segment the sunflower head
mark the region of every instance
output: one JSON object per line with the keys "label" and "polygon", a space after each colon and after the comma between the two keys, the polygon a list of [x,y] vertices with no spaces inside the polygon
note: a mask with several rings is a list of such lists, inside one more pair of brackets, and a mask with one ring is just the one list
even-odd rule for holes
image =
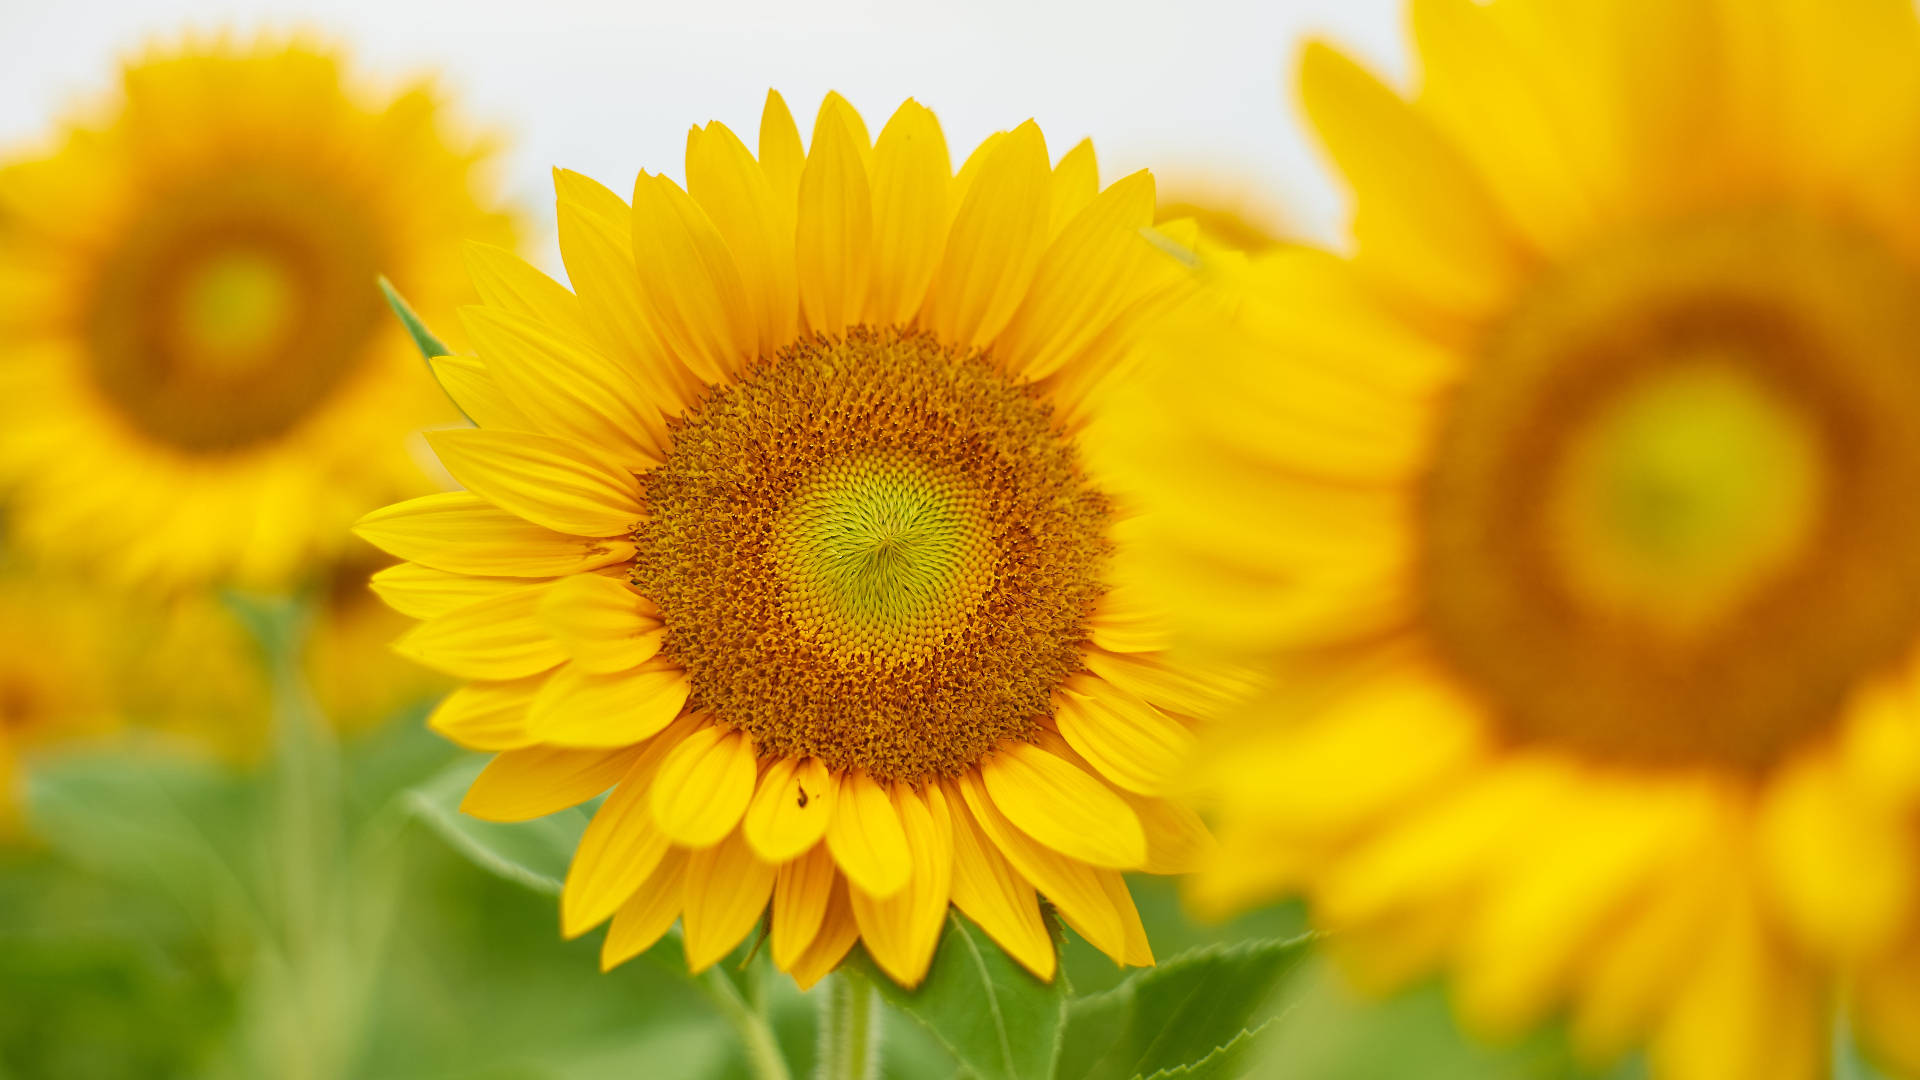
{"label": "sunflower head", "polygon": [[1304,890],[1324,920],[1344,926],[1355,973],[1383,986],[1449,967],[1460,1011],[1474,1029],[1502,1035],[1565,1008],[1576,1045],[1598,1060],[1646,1041],[1659,1077],[1816,1076],[1823,1068],[1827,1000],[1857,1001],[1866,1035],[1900,1060],[1920,1061],[1910,1021],[1920,943],[1920,712],[1914,708],[1920,628],[1920,521],[1909,511],[1920,455],[1920,217],[1909,194],[1920,182],[1920,22],[1904,3],[1749,8],[1718,4],[1417,0],[1412,8],[1425,74],[1411,101],[1320,44],[1302,60],[1305,109],[1354,192],[1351,250],[1339,256],[1299,250],[1210,266],[1208,295],[1154,334],[1155,374],[1116,419],[1144,487],[1161,502],[1154,583],[1213,645],[1298,675],[1252,727],[1211,748],[1227,843],[1197,893],[1217,906]]}
{"label": "sunflower head", "polygon": [[[426,86],[381,93],[350,80],[332,53],[301,44],[218,41],[156,49],[126,65],[119,92],[70,124],[48,153],[21,155],[0,169],[0,273],[13,284],[0,301],[0,480],[17,489],[17,534],[39,558],[104,566],[125,581],[164,585],[218,579],[277,586],[304,577],[340,552],[343,527],[368,506],[428,484],[402,444],[408,433],[449,416],[384,312],[374,281],[385,272],[432,311],[444,311],[466,291],[452,247],[461,236],[508,237],[510,221],[483,205],[487,186],[479,152],[450,137],[442,109]],[[102,553],[104,535],[140,538]]]}
{"label": "sunflower head", "polygon": [[1034,124],[991,137],[956,174],[933,114],[908,101],[873,140],[857,112],[830,95],[805,150],[783,102],[770,95],[755,155],[719,123],[692,131],[685,188],[642,173],[630,203],[574,173],[558,173],[560,242],[573,293],[493,248],[469,252],[484,306],[464,313],[478,358],[443,357],[436,369],[478,429],[437,433],[431,442],[467,492],[402,503],[364,518],[361,534],[410,562],[374,579],[394,607],[425,620],[400,642],[403,652],[470,681],[430,721],[462,744],[499,752],[468,794],[466,809],[490,819],[526,819],[611,790],[572,861],[561,908],[570,935],[612,918],[603,959],[620,963],[682,922],[689,963],[707,967],[767,917],[775,963],[810,985],[862,940],[882,968],[908,985],[923,977],[949,905],[958,906],[1042,978],[1057,962],[1036,896],[1119,963],[1152,959],[1120,872],[1181,870],[1209,841],[1196,817],[1168,800],[1193,725],[1233,691],[1231,682],[1176,662],[1164,652],[1158,611],[1139,605],[1112,481],[1089,466],[1084,433],[1148,317],[1179,295],[1186,269],[1141,233],[1153,221],[1153,180],[1142,172],[1100,190],[1088,143],[1053,163]]}

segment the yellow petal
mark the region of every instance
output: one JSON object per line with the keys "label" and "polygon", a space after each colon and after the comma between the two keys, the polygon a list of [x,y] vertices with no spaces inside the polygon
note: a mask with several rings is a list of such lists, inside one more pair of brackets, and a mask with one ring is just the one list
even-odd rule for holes
{"label": "yellow petal", "polygon": [[354,527],[355,534],[394,556],[450,573],[530,578],[558,576],[603,567],[632,558],[633,544],[624,538],[587,538],[568,535],[538,526],[467,492],[437,493],[392,505],[365,515]]}
{"label": "yellow petal", "polygon": [[846,878],[836,876],[831,897],[819,931],[805,950],[787,969],[801,990],[808,990],[825,975],[837,967],[860,935],[851,909]]}
{"label": "yellow petal", "polygon": [[1358,66],[1324,45],[1313,43],[1304,53],[1300,74],[1300,99],[1320,138],[1354,190],[1354,237],[1367,265],[1373,265],[1397,287],[1452,311],[1477,315],[1512,294],[1524,270],[1524,261],[1513,245],[1513,236],[1478,175],[1422,114]]}
{"label": "yellow petal", "polygon": [[664,635],[656,608],[625,582],[597,574],[582,574],[563,579],[547,590],[539,611],[549,634],[562,646],[577,668],[596,673],[610,673],[631,670],[657,655]]}
{"label": "yellow petal", "polygon": [[904,987],[915,987],[924,978],[943,927],[951,893],[954,846],[951,820],[939,787],[928,785],[924,797],[901,784],[892,790],[893,803],[903,825],[912,859],[911,877],[905,888],[886,898],[872,898],[856,886],[850,889],[850,897],[863,942],[877,964]]}
{"label": "yellow petal", "polygon": [[1654,1075],[1703,1080],[1812,1080],[1825,1075],[1822,1060],[1827,1050],[1825,1011],[1814,992],[1814,976],[1792,960],[1772,935],[1748,888],[1736,887],[1708,927],[1705,936],[1692,944],[1677,975],[1681,984],[1648,1051]]}
{"label": "yellow petal", "polygon": [[742,836],[735,831],[717,844],[691,852],[686,873],[682,921],[689,969],[696,974],[726,956],[759,921],[768,903],[775,880],[775,868],[754,855]]}
{"label": "yellow petal", "polygon": [[772,904],[771,943],[774,962],[781,970],[789,970],[819,933],[839,876],[831,855],[823,845],[818,845],[802,856],[780,865],[776,877]]}
{"label": "yellow petal", "polygon": [[601,674],[571,663],[554,672],[532,703],[526,718],[527,727],[540,741],[565,746],[592,747],[622,746],[638,742],[666,728],[680,713],[691,691],[684,671],[673,667]]}
{"label": "yellow petal", "polygon": [[1177,715],[1200,718],[1215,716],[1250,695],[1254,685],[1244,674],[1223,668],[1210,669],[1189,663],[1177,668],[1160,663],[1157,657],[1132,654],[1118,655],[1089,649],[1084,659],[1088,669],[1119,688]]}
{"label": "yellow petal", "polygon": [[957,789],[946,788],[947,802],[953,820],[954,860],[951,891],[953,903],[1024,967],[1043,980],[1050,981],[1058,964],[1053,942],[1042,919],[1033,887],[1012,868],[974,821]]}
{"label": "yellow petal", "polygon": [[817,139],[819,129],[829,116],[838,116],[852,138],[863,169],[871,170],[871,156],[873,141],[861,115],[839,92],[830,90],[825,94],[815,119],[814,133]]}
{"label": "yellow petal", "polygon": [[800,178],[796,246],[800,299],[808,327],[815,332],[837,335],[859,319],[865,307],[873,265],[874,220],[868,176],[849,123],[850,107],[831,107],[831,98],[815,126],[812,148]]}
{"label": "yellow petal", "polygon": [[649,949],[663,937],[681,914],[687,856],[681,849],[671,849],[662,858],[654,870],[614,915],[601,950],[601,971],[606,972]]}
{"label": "yellow petal", "polygon": [[577,751],[543,745],[501,752],[482,770],[468,790],[459,809],[483,820],[502,822],[522,821],[544,816],[589,800],[617,782],[643,750],[639,747]]}
{"label": "yellow petal", "polygon": [[822,841],[832,817],[838,785],[824,763],[812,757],[803,759],[779,758],[769,764],[746,811],[742,828],[749,842],[763,859],[777,864],[792,860]]}
{"label": "yellow petal", "polygon": [[644,304],[661,338],[686,367],[708,382],[724,382],[755,354],[758,336],[741,277],[727,245],[707,214],[676,184],[664,177],[642,173],[635,183],[633,209],[633,253]]}
{"label": "yellow petal", "polygon": [[654,871],[671,847],[670,840],[654,825],[648,807],[649,789],[662,761],[697,724],[690,719],[648,743],[593,816],[574,853],[562,891],[562,932],[568,939],[579,936],[613,914]]}
{"label": "yellow petal", "polygon": [[1140,232],[1152,223],[1156,191],[1152,176],[1143,169],[1115,183],[1096,198],[1046,249],[1029,289],[995,348],[995,359],[1009,371],[1033,381],[1047,377],[1085,351],[1088,345],[1140,298],[1140,284],[1156,280],[1140,272],[1143,263],[1167,259]]}
{"label": "yellow petal", "polygon": [[[570,340],[527,318],[498,309],[470,307],[460,313],[469,337],[486,361],[489,376],[532,426],[518,429],[558,436],[594,448],[627,470],[641,471],[658,463],[668,439],[665,421],[656,405],[626,371],[578,339]],[[475,416],[482,428],[495,426]]]}
{"label": "yellow petal", "polygon": [[758,354],[769,356],[795,338],[798,301],[791,208],[780,205],[774,184],[737,136],[718,122],[689,131],[687,154],[687,191],[707,213],[724,240],[738,270],[753,323],[757,327]]}
{"label": "yellow petal", "polygon": [[804,148],[791,112],[777,91],[769,90],[764,106],[758,141],[758,159],[771,184],[777,205],[785,212],[790,226],[796,204],[799,181],[805,158]]}
{"label": "yellow petal", "polygon": [[502,682],[471,682],[453,691],[428,716],[427,727],[466,749],[492,751],[513,750],[532,744],[535,740],[528,730],[527,711],[536,693],[545,681],[544,675]]}
{"label": "yellow petal", "polygon": [[867,321],[883,325],[902,325],[910,321],[922,304],[943,252],[950,213],[951,162],[941,127],[932,112],[911,99],[902,104],[882,130],[874,150],[872,184],[873,238],[873,269],[867,305]]}
{"label": "yellow petal", "polygon": [[1025,295],[1045,246],[1051,202],[1051,172],[1044,139],[1037,125],[1029,121],[1002,139],[983,162],[958,207],[941,264],[931,289],[923,320],[943,341],[963,346],[986,346],[1004,328]]}
{"label": "yellow petal", "polygon": [[393,645],[396,652],[427,666],[463,678],[501,680],[517,679],[553,669],[566,658],[559,645],[548,636],[538,618],[537,610],[548,585],[530,585],[487,598],[425,621],[412,628]]}
{"label": "yellow petal", "polygon": [[838,865],[850,880],[871,896],[890,896],[906,886],[911,873],[911,855],[903,827],[887,791],[866,774],[858,771],[842,775],[826,835],[828,846]]}
{"label": "yellow petal", "polygon": [[464,429],[430,432],[426,438],[455,480],[499,506],[545,528],[585,537],[626,537],[643,515],[635,475],[584,444],[551,436],[517,432]]}
{"label": "yellow petal", "polygon": [[430,366],[437,382],[462,413],[479,427],[500,430],[535,431],[539,427],[498,384],[484,362],[475,357],[461,356],[441,356],[430,361]]}
{"label": "yellow petal", "polygon": [[1168,799],[1136,796],[1121,792],[1122,796],[1140,819],[1147,840],[1148,858],[1140,868],[1142,872],[1163,875],[1178,875],[1196,872],[1216,855],[1218,845],[1198,813],[1191,808]]}
{"label": "yellow petal", "polygon": [[1166,794],[1188,762],[1196,741],[1185,724],[1101,678],[1083,675],[1070,679],[1054,696],[1054,718],[1062,737],[1107,779],[1118,786],[1142,795]]}
{"label": "yellow petal", "polygon": [[1125,654],[1163,652],[1172,644],[1172,634],[1164,611],[1143,596],[1138,586],[1116,585],[1101,598],[1087,622],[1088,637],[1095,646],[1108,652]]}
{"label": "yellow petal", "polygon": [[652,323],[643,299],[631,249],[632,212],[622,199],[596,184],[582,179],[596,199],[611,200],[611,207],[570,199],[564,191],[557,205],[559,243],[566,269],[602,353],[622,364],[663,412],[676,416],[686,404],[698,399],[700,382],[680,360],[671,355]]}
{"label": "yellow petal", "polygon": [[977,767],[995,806],[1028,836],[1071,858],[1101,867],[1136,868],[1146,861],[1146,840],[1136,814],[1116,794],[1086,772],[1055,755],[1025,742],[1011,741],[999,747]]}
{"label": "yellow petal", "polygon": [[1909,926],[1917,895],[1913,855],[1920,835],[1902,809],[1889,808],[1862,798],[1848,788],[1844,775],[1824,753],[1785,767],[1771,785],[1760,812],[1758,838],[1763,866],[1775,897],[1796,930],[1820,953],[1853,962],[1885,951],[1896,932]]}
{"label": "yellow petal", "polygon": [[1124,945],[1122,953],[1114,959],[1126,966],[1152,966],[1155,962],[1144,926],[1122,875],[1115,870],[1096,870],[1096,876],[1121,921]]}
{"label": "yellow petal", "polygon": [[572,293],[507,249],[475,241],[468,241],[463,248],[464,261],[475,290],[486,305],[539,323],[555,334],[581,341],[592,340],[593,335],[585,320],[578,300]]}
{"label": "yellow petal", "polygon": [[1121,916],[1092,867],[1066,857],[1028,837],[998,810],[976,771],[961,775],[958,783],[965,805],[980,829],[1017,872],[1045,895],[1084,938],[1121,964],[1125,961],[1127,932]]}
{"label": "yellow petal", "polygon": [[697,849],[712,846],[730,833],[739,822],[751,798],[755,779],[755,763],[751,742],[743,733],[731,732],[710,723],[684,740],[665,761],[653,786],[651,804],[653,814],[663,830],[677,843]]}
{"label": "yellow petal", "polygon": [[1099,190],[1097,157],[1091,139],[1082,139],[1063,156],[1052,172],[1052,201],[1049,219],[1049,244],[1095,198]]}
{"label": "yellow petal", "polygon": [[482,577],[448,572],[413,563],[402,563],[377,572],[369,580],[370,589],[396,611],[415,619],[428,619],[527,585],[525,578]]}

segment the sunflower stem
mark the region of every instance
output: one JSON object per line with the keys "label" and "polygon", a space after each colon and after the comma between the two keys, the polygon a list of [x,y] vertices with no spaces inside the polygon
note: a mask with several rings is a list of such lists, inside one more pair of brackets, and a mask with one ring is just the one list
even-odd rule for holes
{"label": "sunflower stem", "polygon": [[717,965],[709,968],[699,976],[699,983],[740,1037],[752,1075],[758,1080],[791,1080],[791,1075],[771,1026],[763,1012],[749,1005],[729,978]]}
{"label": "sunflower stem", "polygon": [[872,1080],[879,1075],[878,1054],[877,996],[871,982],[858,973],[843,968],[831,977],[822,1019],[819,1059],[818,1080]]}

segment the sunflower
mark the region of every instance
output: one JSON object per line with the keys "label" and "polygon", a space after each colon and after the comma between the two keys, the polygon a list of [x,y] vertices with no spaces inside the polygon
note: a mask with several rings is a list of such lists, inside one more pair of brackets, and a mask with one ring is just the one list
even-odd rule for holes
{"label": "sunflower", "polygon": [[0,484],[14,488],[13,529],[31,554],[150,588],[218,580],[279,587],[342,552],[348,524],[370,507],[430,488],[404,437],[423,425],[454,420],[385,311],[373,282],[386,272],[431,313],[467,295],[454,244],[458,237],[509,238],[508,218],[483,208],[482,151],[450,140],[440,106],[425,85],[381,97],[351,85],[334,55],[305,45],[219,41],[154,51],[126,65],[117,97],[69,125],[48,150],[0,167]]}
{"label": "sunflower", "polygon": [[1131,459],[1161,504],[1155,580],[1212,646],[1277,668],[1286,688],[1207,757],[1224,803],[1221,854],[1196,891],[1206,907],[1303,890],[1365,984],[1387,987],[1445,968],[1467,1026],[1500,1037],[1563,1011],[1575,1046],[1598,1062],[1645,1043],[1659,1077],[1794,1077],[1822,1075],[1835,1004],[1858,1003],[1858,1028],[1881,1053],[1920,1069],[1920,521],[1911,510],[1920,464],[1920,34],[1906,0],[1764,5],[1598,0],[1415,0],[1411,19],[1426,70],[1409,100],[1324,45],[1309,46],[1300,71],[1305,109],[1354,194],[1350,254],[1295,251],[1214,267],[1206,299],[1155,333],[1146,394],[1114,415],[1136,428]]}
{"label": "sunflower", "polygon": [[559,240],[574,294],[493,248],[468,249],[484,305],[462,313],[479,356],[437,360],[440,378],[477,427],[430,438],[464,492],[429,496],[369,514],[359,533],[409,563],[374,578],[377,592],[422,623],[400,641],[401,651],[466,680],[429,722],[464,746],[499,752],[466,795],[467,812],[500,822],[538,817],[611,790],[578,846],[562,894],[563,930],[571,937],[612,917],[602,956],[608,968],[650,946],[679,919],[691,968],[715,964],[770,912],[771,957],[805,986],[836,966],[857,939],[892,978],[913,985],[924,976],[951,902],[1043,979],[1057,963],[1036,891],[1082,936],[1123,965],[1153,959],[1121,872],[1180,872],[1210,841],[1195,815],[1167,799],[1192,728],[1234,684],[1167,660],[1158,612],[1138,603],[1128,516],[1081,457],[1079,438],[1142,327],[1190,275],[1142,232],[1153,221],[1154,181],[1144,170],[1099,191],[1090,142],[1053,165],[1035,124],[991,136],[955,176],[934,114],[909,100],[872,140],[861,117],[836,95],[824,101],[806,152],[783,100],[768,96],[756,157],[718,122],[690,131],[686,187],[642,172],[631,203],[573,172],[557,172]]}

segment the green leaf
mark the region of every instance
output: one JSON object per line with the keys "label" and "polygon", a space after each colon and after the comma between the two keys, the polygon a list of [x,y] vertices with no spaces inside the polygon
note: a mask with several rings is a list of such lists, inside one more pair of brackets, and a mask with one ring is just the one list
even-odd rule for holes
{"label": "green leaf", "polygon": [[474,757],[455,763],[408,794],[407,803],[414,816],[428,825],[453,847],[482,868],[534,890],[558,895],[570,860],[590,817],[578,807],[531,821],[510,824],[482,821],[458,810],[465,792],[486,762],[485,757]]}
{"label": "green leaf", "polygon": [[1138,972],[1111,990],[1083,997],[1072,1002],[1057,1075],[1062,1080],[1128,1080],[1135,1077],[1232,1075],[1254,1041],[1247,1034],[1270,1018],[1275,990],[1310,951],[1311,935],[1283,940],[1265,940],[1193,950],[1159,966]]}
{"label": "green leaf", "polygon": [[1067,1011],[1065,979],[1057,977],[1050,983],[1040,981],[1003,953],[976,925],[953,913],[926,980],[915,991],[904,990],[862,957],[859,961],[885,1001],[921,1024],[975,1080],[1048,1080],[1051,1076]]}
{"label": "green leaf", "polygon": [[1278,1032],[1273,1017],[1257,1027],[1242,1031],[1231,1040],[1196,1062],[1163,1069],[1153,1074],[1148,1080],[1237,1080],[1252,1074],[1268,1041]]}
{"label": "green leaf", "polygon": [[398,292],[390,281],[383,275],[378,278],[378,286],[389,307],[404,325],[425,360],[430,360],[450,354],[451,350],[430,331],[415,311]]}

